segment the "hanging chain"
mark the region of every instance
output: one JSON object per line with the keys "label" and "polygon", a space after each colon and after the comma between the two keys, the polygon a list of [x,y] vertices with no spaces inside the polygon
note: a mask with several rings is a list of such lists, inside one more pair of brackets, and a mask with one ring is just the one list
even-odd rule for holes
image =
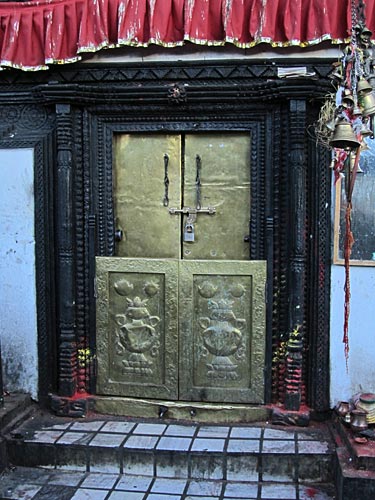
{"label": "hanging chain", "polygon": [[358,103],[357,90],[357,83],[360,72],[360,63],[359,58],[357,41],[358,29],[358,9],[356,0],[352,0],[351,5],[351,20],[352,24],[351,29],[351,55],[353,59],[351,66],[350,83],[354,100],[354,104],[357,108]]}
{"label": "hanging chain", "polygon": [[196,184],[195,182],[196,188],[196,207],[199,211],[201,208],[201,176],[200,178],[201,172],[201,157],[198,155],[196,155]]}
{"label": "hanging chain", "polygon": [[164,154],[164,187],[165,189],[163,201],[163,204],[166,208],[169,204],[169,181],[168,172],[169,160],[169,156],[166,154]]}

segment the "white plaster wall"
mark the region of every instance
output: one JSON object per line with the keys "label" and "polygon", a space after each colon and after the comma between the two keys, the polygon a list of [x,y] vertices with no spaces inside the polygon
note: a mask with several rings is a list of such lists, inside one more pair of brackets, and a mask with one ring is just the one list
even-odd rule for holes
{"label": "white plaster wall", "polygon": [[351,299],[349,327],[349,344],[350,348],[347,372],[344,351],[344,345],[342,341],[344,317],[344,289],[345,271],[344,266],[333,265],[331,271],[331,328],[330,351],[331,401],[332,407],[339,401],[345,401],[358,392],[375,392],[375,267],[350,266]]}
{"label": "white plaster wall", "polygon": [[36,296],[35,273],[34,199],[33,158],[33,149],[0,149],[0,306],[0,335],[3,370],[4,388],[11,392],[28,392],[35,398],[37,397],[38,377]]}

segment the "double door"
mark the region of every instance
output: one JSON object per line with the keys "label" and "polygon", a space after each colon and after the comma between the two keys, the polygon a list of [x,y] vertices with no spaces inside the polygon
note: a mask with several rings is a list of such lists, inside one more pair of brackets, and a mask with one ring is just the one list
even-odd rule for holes
{"label": "double door", "polygon": [[250,175],[250,138],[249,133],[228,133],[174,134],[118,134],[114,140],[113,197],[117,243],[115,257],[97,257],[97,321],[98,393],[142,398],[218,402],[263,402],[263,378],[265,338],[265,262],[249,261]]}

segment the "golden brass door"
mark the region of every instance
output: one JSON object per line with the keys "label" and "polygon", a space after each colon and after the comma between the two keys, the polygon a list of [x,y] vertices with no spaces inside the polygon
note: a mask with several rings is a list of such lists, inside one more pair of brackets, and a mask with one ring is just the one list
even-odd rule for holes
{"label": "golden brass door", "polygon": [[220,402],[263,402],[264,335],[265,325],[264,310],[265,262],[249,262],[250,172],[250,137],[248,133],[231,133],[173,134],[119,134],[114,141],[114,204],[116,231],[121,238],[116,247],[116,258],[97,257],[98,308],[97,321],[98,393],[146,398]]}

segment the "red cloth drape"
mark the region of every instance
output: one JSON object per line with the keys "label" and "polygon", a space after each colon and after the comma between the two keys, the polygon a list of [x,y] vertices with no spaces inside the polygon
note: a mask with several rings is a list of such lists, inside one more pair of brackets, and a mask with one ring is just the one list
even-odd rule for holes
{"label": "red cloth drape", "polygon": [[[264,42],[277,46],[298,45],[302,46],[311,45],[327,39],[336,42],[346,40],[350,34],[351,19],[350,0],[37,0],[23,3],[0,3],[0,67],[14,67],[29,70],[45,69],[49,64],[76,61],[80,54],[123,45],[144,46],[155,44],[166,46],[182,45],[186,41],[200,44],[219,45],[230,43],[245,48]],[[375,30],[375,0],[367,0],[366,5],[367,27]]]}

